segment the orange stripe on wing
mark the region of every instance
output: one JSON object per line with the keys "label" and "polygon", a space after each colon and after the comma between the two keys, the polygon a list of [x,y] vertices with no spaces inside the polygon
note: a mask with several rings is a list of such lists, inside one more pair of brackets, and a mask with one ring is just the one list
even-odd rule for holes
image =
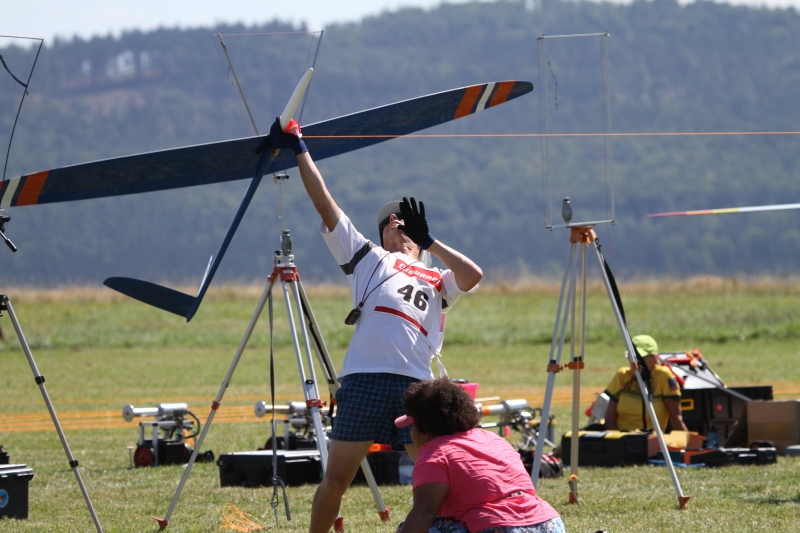
{"label": "orange stripe on wing", "polygon": [[25,180],[23,187],[18,196],[16,204],[17,206],[37,204],[39,195],[49,174],[49,170],[28,175]]}
{"label": "orange stripe on wing", "polygon": [[453,118],[456,119],[471,114],[475,103],[485,86],[485,85],[468,86]]}
{"label": "orange stripe on wing", "polygon": [[488,106],[486,107],[492,107],[506,102],[507,98],[511,91],[514,85],[515,81],[508,81],[504,82],[500,82]]}

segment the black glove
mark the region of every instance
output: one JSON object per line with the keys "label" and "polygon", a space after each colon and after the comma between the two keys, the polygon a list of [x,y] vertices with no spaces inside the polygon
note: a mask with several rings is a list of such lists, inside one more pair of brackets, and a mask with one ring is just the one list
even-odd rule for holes
{"label": "black glove", "polygon": [[430,234],[427,221],[425,215],[424,203],[420,200],[418,209],[417,203],[414,197],[408,198],[404,197],[400,205],[401,214],[404,224],[397,227],[402,231],[416,244],[424,251],[434,242],[435,238]]}
{"label": "black glove", "polygon": [[[271,143],[274,148],[282,149],[284,148],[291,149],[297,155],[303,152],[307,151],[306,145],[301,138],[299,125],[296,125],[297,135],[283,131],[280,124],[280,118],[277,117],[270,130],[270,139]],[[290,128],[292,125],[290,122]]]}

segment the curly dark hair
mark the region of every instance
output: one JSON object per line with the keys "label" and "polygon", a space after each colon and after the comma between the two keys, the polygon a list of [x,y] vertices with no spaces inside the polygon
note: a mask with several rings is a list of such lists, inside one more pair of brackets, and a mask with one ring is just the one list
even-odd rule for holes
{"label": "curly dark hair", "polygon": [[419,432],[437,437],[470,430],[476,427],[480,417],[473,401],[467,392],[447,378],[440,378],[433,380],[425,380],[411,384],[404,394],[404,406],[408,415],[413,418]]}

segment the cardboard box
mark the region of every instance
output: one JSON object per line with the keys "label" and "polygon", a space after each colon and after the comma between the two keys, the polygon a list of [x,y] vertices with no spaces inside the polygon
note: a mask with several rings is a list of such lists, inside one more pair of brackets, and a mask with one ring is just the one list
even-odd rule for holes
{"label": "cardboard box", "polygon": [[800,401],[793,400],[791,401],[755,401],[747,404],[746,410],[747,430],[746,440],[751,443],[755,441],[768,441],[773,442],[778,452],[782,454],[788,446],[800,444]]}
{"label": "cardboard box", "polygon": [[[683,420],[689,431],[696,432],[702,435],[707,435],[712,424],[716,426],[720,443],[725,442],[732,433],[738,420],[743,416],[745,407],[748,402],[730,394],[724,390],[712,388],[683,388],[681,401]],[[754,400],[773,400],[772,385],[761,386],[729,387],[730,391],[738,392]],[[695,381],[696,387],[699,381]],[[691,383],[691,378],[687,383]]]}
{"label": "cardboard box", "polygon": [[[664,433],[664,438],[669,451],[674,451],[698,450],[702,449],[705,437],[694,432],[673,431],[669,433]],[[655,432],[648,435],[648,458],[654,457],[661,452],[660,446]]]}
{"label": "cardboard box", "polygon": [[668,447],[674,449],[702,449],[705,438],[696,432],[688,432],[675,430],[669,433],[665,433],[664,437]]}

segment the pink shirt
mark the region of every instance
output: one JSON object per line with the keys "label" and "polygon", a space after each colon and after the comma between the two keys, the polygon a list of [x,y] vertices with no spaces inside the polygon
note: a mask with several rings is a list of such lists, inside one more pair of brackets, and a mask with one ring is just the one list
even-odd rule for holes
{"label": "pink shirt", "polygon": [[[438,437],[422,446],[413,471],[413,488],[429,483],[444,483],[449,485],[449,491],[438,512],[438,516],[454,518],[466,524],[471,533],[497,526],[525,526],[538,524],[560,516],[549,504],[537,496],[529,474],[524,467],[519,455],[508,442],[493,433],[477,428],[466,432]],[[507,496],[520,490],[524,493],[516,496]]]}

